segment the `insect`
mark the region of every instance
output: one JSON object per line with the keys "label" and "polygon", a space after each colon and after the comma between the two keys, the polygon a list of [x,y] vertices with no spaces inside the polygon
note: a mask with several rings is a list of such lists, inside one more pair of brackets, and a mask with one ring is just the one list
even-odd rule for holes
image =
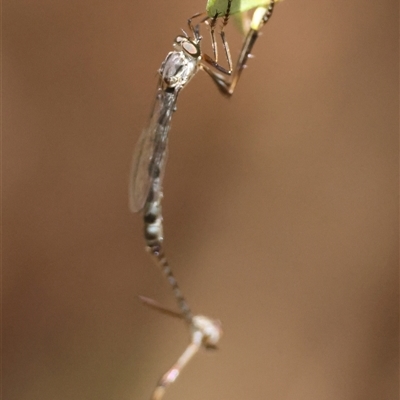
{"label": "insect", "polygon": [[[178,36],[173,43],[174,51],[169,52],[159,71],[159,79],[156,97],[148,126],[141,134],[134,153],[130,181],[130,208],[132,212],[138,212],[143,210],[145,227],[145,236],[147,247],[163,271],[172,287],[182,313],[187,321],[191,320],[192,314],[173,276],[163,252],[162,244],[163,240],[163,232],[161,203],[162,195],[162,184],[167,156],[168,133],[170,129],[172,116],[176,108],[176,103],[180,92],[201,68],[208,73],[221,91],[228,95],[232,94],[255,40],[253,35],[246,39],[237,66],[232,74],[232,81],[221,75],[225,70],[211,57],[201,52],[201,38],[198,25],[192,25],[193,17],[187,21],[192,37],[186,34]],[[272,0],[260,23],[268,20],[272,14],[274,2]],[[228,19],[232,0],[228,0],[228,4],[224,18]],[[210,25],[215,25],[215,16]],[[216,72],[212,67],[216,67],[221,72]],[[230,72],[225,72],[229,79]]]}
{"label": "insect", "polygon": [[144,225],[144,233],[147,249],[169,282],[180,309],[179,313],[168,310],[154,301],[143,297],[140,298],[146,305],[164,312],[185,319],[191,329],[191,342],[178,360],[160,380],[153,394],[152,400],[160,400],[164,394],[167,387],[174,382],[182,369],[201,347],[215,348],[222,334],[220,321],[203,316],[193,314],[173,274],[163,249],[163,223],[161,201],[163,196],[162,185],[167,156],[168,135],[179,94],[182,90],[199,70],[204,70],[212,79],[222,93],[228,96],[232,95],[256,39],[253,32],[257,32],[269,19],[272,14],[274,4],[272,0],[257,23],[257,31],[251,28],[245,40],[236,66],[233,70],[228,46],[223,31],[228,21],[233,0],[227,0],[227,5],[223,16],[223,25],[220,33],[228,62],[229,68],[225,69],[218,62],[214,36],[217,19],[221,16],[217,14],[211,18],[207,16],[200,23],[207,23],[210,27],[214,55],[214,59],[201,51],[201,37],[199,24],[194,25],[193,20],[203,15],[198,13],[187,21],[191,35],[186,34],[177,36],[173,44],[174,50],[168,53],[160,68],[156,98],[147,128],[143,130],[135,149],[130,179],[130,208],[132,212],[143,211]]}

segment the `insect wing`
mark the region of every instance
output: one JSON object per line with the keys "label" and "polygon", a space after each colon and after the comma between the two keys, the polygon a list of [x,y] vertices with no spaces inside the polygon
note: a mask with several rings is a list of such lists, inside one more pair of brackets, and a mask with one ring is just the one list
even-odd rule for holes
{"label": "insect wing", "polygon": [[167,142],[171,119],[175,105],[176,95],[167,93],[159,88],[148,127],[142,133],[139,139],[134,152],[130,178],[129,197],[129,204],[131,212],[137,212],[142,209],[155,179],[157,179],[158,190],[160,191],[167,157]]}
{"label": "insect wing", "polygon": [[139,212],[143,207],[151,185],[151,180],[148,172],[148,168],[153,151],[154,138],[149,126],[149,128],[142,131],[134,151],[131,170],[129,184],[129,204],[131,212]]}

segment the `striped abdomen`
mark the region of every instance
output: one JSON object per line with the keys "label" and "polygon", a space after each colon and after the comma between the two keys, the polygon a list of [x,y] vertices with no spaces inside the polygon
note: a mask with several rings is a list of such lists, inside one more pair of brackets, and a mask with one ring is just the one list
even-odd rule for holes
{"label": "striped abdomen", "polygon": [[157,264],[161,269],[171,286],[181,311],[186,320],[190,323],[193,317],[190,309],[185,299],[173,274],[163,250],[162,244],[163,242],[163,230],[161,204],[162,193],[159,192],[159,196],[154,196],[154,192],[151,191],[144,207],[144,230],[146,243],[148,251],[153,255]]}

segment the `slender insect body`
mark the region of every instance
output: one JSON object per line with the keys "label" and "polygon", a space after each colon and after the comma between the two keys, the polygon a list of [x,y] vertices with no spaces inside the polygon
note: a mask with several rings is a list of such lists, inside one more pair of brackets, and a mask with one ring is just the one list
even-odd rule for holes
{"label": "slender insect body", "polygon": [[176,108],[176,103],[179,93],[196,73],[201,59],[198,40],[192,41],[185,37],[179,35],[174,42],[175,51],[169,52],[159,71],[160,79],[155,102],[148,127],[143,133],[138,145],[140,149],[135,152],[135,157],[132,171],[130,197],[131,210],[136,211],[143,209],[144,221],[144,231],[147,248],[166,277],[171,286],[183,316],[190,324],[193,317],[188,305],[185,300],[169,265],[162,246],[163,242],[163,223],[161,203],[162,197],[162,182],[167,156],[168,133],[170,129],[172,116]]}
{"label": "slender insect body", "polygon": [[222,334],[220,321],[199,315],[193,315],[177,283],[164,252],[163,244],[162,185],[167,156],[168,135],[171,125],[172,116],[176,108],[177,99],[180,92],[200,69],[204,70],[212,79],[222,94],[229,96],[233,93],[262,27],[271,17],[275,0],[248,0],[259,6],[248,31],[235,68],[233,69],[229,50],[223,30],[228,21],[229,15],[239,3],[234,0],[209,0],[213,4],[219,7],[220,1],[226,1],[227,5],[220,33],[229,67],[228,71],[218,64],[214,35],[217,18],[222,14],[216,13],[210,18],[205,18],[201,22],[209,22],[214,58],[202,53],[200,47],[201,37],[198,25],[192,26],[192,20],[202,15],[197,14],[187,21],[194,38],[191,38],[185,33],[175,39],[173,46],[174,50],[168,53],[159,70],[159,79],[156,96],[148,126],[141,134],[134,153],[130,179],[129,198],[131,212],[143,211],[144,233],[147,249],[166,278],[172,289],[180,310],[179,313],[166,309],[154,301],[142,298],[143,302],[151,307],[186,320],[191,330],[191,342],[176,362],[162,377],[153,393],[152,400],[161,400],[167,387],[174,382],[180,372],[201,347],[215,348]]}

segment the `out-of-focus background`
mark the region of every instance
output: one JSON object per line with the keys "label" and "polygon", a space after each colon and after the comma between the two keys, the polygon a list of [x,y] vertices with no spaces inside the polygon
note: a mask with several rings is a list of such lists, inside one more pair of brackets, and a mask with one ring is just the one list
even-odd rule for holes
{"label": "out-of-focus background", "polygon": [[[181,94],[171,130],[164,199],[165,245],[172,266],[193,311],[222,320],[225,333],[218,352],[201,351],[167,393],[165,399],[268,399],[281,400],[396,399],[398,394],[398,194],[397,187],[398,117],[398,1],[285,1],[277,5],[232,99],[224,99],[202,71]],[[155,93],[157,70],[189,16],[205,9],[205,0],[93,1],[3,1],[3,400],[148,400],[156,382],[187,346],[189,333],[184,323],[141,306],[136,295],[147,295],[172,308],[177,307],[167,284],[144,250],[141,217],[128,212],[127,185],[133,147],[148,118]],[[228,36],[233,57],[237,56],[241,39],[231,30]]]}

